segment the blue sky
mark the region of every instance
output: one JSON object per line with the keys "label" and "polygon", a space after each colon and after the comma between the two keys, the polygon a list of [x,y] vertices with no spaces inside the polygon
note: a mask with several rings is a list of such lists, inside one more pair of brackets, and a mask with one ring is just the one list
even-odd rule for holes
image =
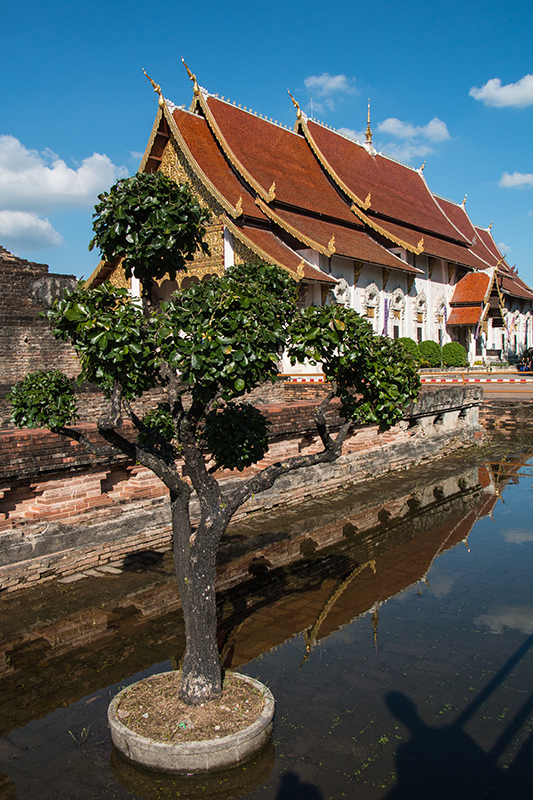
{"label": "blue sky", "polygon": [[50,271],[88,276],[99,261],[96,252],[88,253],[93,207],[98,193],[108,188],[117,178],[136,172],[157,111],[156,95],[142,73],[142,67],[161,85],[165,96],[177,104],[189,104],[193,91],[180,60],[183,56],[203,87],[292,127],[295,118],[287,87],[306,111],[327,124],[355,133],[364,131],[369,97],[376,148],[418,168],[426,160],[424,175],[433,191],[460,203],[467,194],[466,207],[473,223],[486,227],[494,220],[493,234],[523,278],[533,286],[533,48],[533,4],[523,2],[380,0],[365,4],[347,0],[305,0],[185,3],[180,0],[111,0],[86,3],[52,0],[46,3],[20,1],[3,8],[0,97],[0,244],[23,257],[50,264]]}

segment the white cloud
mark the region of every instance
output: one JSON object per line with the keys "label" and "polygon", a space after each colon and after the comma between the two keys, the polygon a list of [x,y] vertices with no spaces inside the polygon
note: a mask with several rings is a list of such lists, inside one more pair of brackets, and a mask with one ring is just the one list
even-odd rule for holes
{"label": "white cloud", "polygon": [[526,174],[515,172],[512,174],[505,172],[502,176],[499,182],[499,186],[510,188],[518,188],[533,187],[533,173]]}
{"label": "white cloud", "polygon": [[[513,543],[521,544],[525,542],[533,541],[533,530],[529,529],[521,528],[514,529],[510,529],[502,532],[502,536],[506,542]],[[501,245],[497,246],[501,249]]]}
{"label": "white cloud", "polygon": [[137,163],[141,161],[143,157],[144,153],[143,152],[133,151],[129,151],[130,156],[130,160],[131,160]]}
{"label": "white cloud", "polygon": [[411,142],[407,142],[398,146],[396,143],[388,143],[383,146],[383,152],[392,157],[398,160],[403,161],[411,164],[415,157],[422,158],[434,152],[432,147],[422,143]]}
{"label": "white cloud", "polygon": [[348,79],[344,74],[334,75],[326,72],[318,76],[314,75],[305,78],[304,83],[309,92],[314,91],[320,96],[329,96],[338,93],[353,93],[355,90],[353,79]]}
{"label": "white cloud", "polygon": [[2,243],[16,249],[22,246],[27,249],[38,249],[56,246],[62,243],[63,238],[53,227],[48,219],[41,219],[35,213],[5,210],[0,212],[0,239]]}
{"label": "white cloud", "polygon": [[496,244],[498,248],[502,254],[506,254],[507,255],[511,250],[512,249],[503,242],[500,242]]}
{"label": "white cloud", "polygon": [[356,140],[361,143],[365,142],[366,138],[366,131],[358,131],[344,127],[338,129],[339,133]]}
{"label": "white cloud", "polygon": [[447,140],[451,138],[446,125],[443,121],[435,117],[425,126],[415,126],[409,123],[405,123],[395,117],[389,118],[378,124],[377,128],[380,133],[386,133],[400,139],[413,139],[419,137],[435,142]]}
{"label": "white cloud", "polygon": [[492,78],[480,88],[472,87],[469,92],[469,95],[477,100],[481,100],[485,105],[499,107],[513,107],[522,108],[533,104],[533,74],[527,74],[515,83],[502,85],[500,78]]}
{"label": "white cloud", "polygon": [[499,634],[503,633],[505,628],[518,630],[525,634],[531,634],[533,631],[533,609],[529,606],[509,606],[496,608],[488,614],[480,615],[474,619],[474,623],[478,625],[487,626],[492,633]]}
{"label": "white cloud", "polygon": [[4,135],[0,137],[0,208],[7,210],[45,212],[55,208],[90,207],[95,203],[97,195],[108,188],[118,177],[124,177],[127,173],[125,169],[117,166],[105,155],[95,153],[82,161],[81,165],[76,169],[70,167],[52,151],[46,150],[40,153],[26,148],[19,140],[12,136]]}

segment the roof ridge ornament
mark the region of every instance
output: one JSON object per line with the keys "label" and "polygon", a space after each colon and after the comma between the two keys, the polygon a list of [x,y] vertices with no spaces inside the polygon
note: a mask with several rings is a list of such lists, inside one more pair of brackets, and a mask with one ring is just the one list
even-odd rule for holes
{"label": "roof ridge ornament", "polygon": [[464,210],[466,202],[468,195],[468,194],[465,194],[464,198],[461,204]]}
{"label": "roof ridge ornament", "polygon": [[296,110],[296,115],[298,120],[302,118],[302,112],[298,102],[296,100],[291,93],[289,89],[287,89],[289,95]]}
{"label": "roof ridge ornament", "polygon": [[161,108],[163,108],[165,104],[165,100],[162,93],[161,86],[155,83],[155,81],[149,76],[143,67],[142,70],[146,77],[152,85],[153,89],[159,96],[158,103]]}
{"label": "roof ridge ornament", "polygon": [[189,78],[193,83],[193,92],[196,97],[200,94],[200,88],[197,81],[196,75],[192,73],[182,55],[181,59],[184,66],[187,72]]}
{"label": "roof ridge ornament", "polygon": [[370,99],[368,99],[367,125],[366,132],[365,131],[366,139],[366,144],[373,147],[372,136],[372,131],[370,123]]}
{"label": "roof ridge ornament", "polygon": [[426,163],[426,160],[425,160],[419,170],[420,173],[423,173]]}

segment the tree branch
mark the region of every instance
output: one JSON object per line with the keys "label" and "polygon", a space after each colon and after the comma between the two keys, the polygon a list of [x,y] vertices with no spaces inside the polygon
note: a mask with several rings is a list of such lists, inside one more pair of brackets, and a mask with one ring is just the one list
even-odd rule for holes
{"label": "tree branch", "polygon": [[59,427],[51,428],[52,432],[53,432],[74,440],[81,444],[87,452],[97,456],[107,456],[116,455],[121,451],[113,446],[105,445],[97,445],[90,441],[85,434],[77,430],[61,426]]}
{"label": "tree branch", "polygon": [[323,463],[331,463],[338,459],[342,452],[342,447],[351,426],[353,422],[347,421],[341,427],[335,440],[327,433],[328,443],[320,453],[297,456],[270,465],[244,483],[238,486],[224,499],[226,504],[225,511],[226,524],[228,524],[235,511],[251,496],[269,489],[281,475],[286,474],[295,470]]}

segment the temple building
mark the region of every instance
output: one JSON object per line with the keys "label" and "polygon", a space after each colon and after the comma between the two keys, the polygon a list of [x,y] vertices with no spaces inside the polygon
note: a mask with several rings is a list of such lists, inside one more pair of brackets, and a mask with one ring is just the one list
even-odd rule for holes
{"label": "temple building", "polygon": [[[365,142],[360,143],[306,116],[293,97],[296,121],[292,130],[203,89],[189,70],[194,95],[190,108],[178,107],[164,98],[160,87],[151,81],[159,97],[159,108],[139,171],[151,173],[161,170],[176,181],[188,183],[213,216],[207,235],[211,256],[199,255],[187,272],[176,281],[163,280],[157,291],[164,299],[181,286],[224,271],[235,263],[258,259],[284,267],[300,281],[300,301],[305,305],[336,302],[348,305],[367,318],[376,333],[444,343],[459,340],[466,348],[469,362],[516,359],[526,347],[533,345],[532,316],[533,293],[500,253],[489,229],[472,224],[464,208],[431,192],[421,169],[414,169],[376,151],[373,145],[369,114]],[[135,280],[127,282],[118,264],[100,264],[87,283],[95,285],[108,278],[138,294]],[[284,362],[283,371],[297,377],[298,368]],[[311,374],[313,367],[300,366],[300,377]]]}

